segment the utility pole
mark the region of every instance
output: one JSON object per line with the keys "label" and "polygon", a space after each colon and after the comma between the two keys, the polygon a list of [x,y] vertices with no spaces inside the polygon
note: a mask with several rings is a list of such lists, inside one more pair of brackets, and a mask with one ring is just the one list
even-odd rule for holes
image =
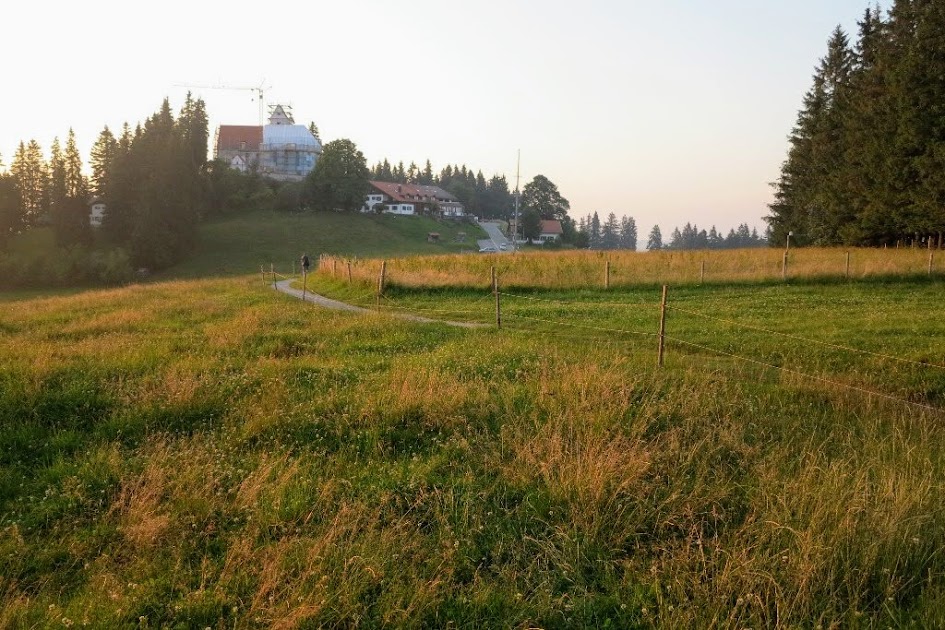
{"label": "utility pole", "polygon": [[516,184],[514,196],[514,205],[513,228],[512,232],[513,252],[517,250],[517,239],[519,219],[519,203],[520,195],[519,191],[520,169],[520,148],[518,152],[516,175]]}

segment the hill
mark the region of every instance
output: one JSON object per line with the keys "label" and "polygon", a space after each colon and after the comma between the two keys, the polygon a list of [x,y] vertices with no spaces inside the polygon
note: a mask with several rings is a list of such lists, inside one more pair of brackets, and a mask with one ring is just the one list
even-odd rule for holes
{"label": "hill", "polygon": [[[304,251],[315,259],[321,254],[332,254],[348,257],[392,257],[416,254],[439,254],[477,251],[476,239],[485,237],[484,232],[476,225],[416,216],[372,215],[337,213],[307,213],[295,214],[261,211],[248,213],[206,223],[200,227],[198,248],[188,260],[162,273],[161,277],[187,278],[251,273],[262,265],[274,264],[279,272],[288,273]],[[426,238],[430,232],[440,233],[440,243],[429,243]],[[461,243],[457,238],[460,232],[465,232],[465,238]]]}
{"label": "hill", "polygon": [[[503,294],[504,327],[470,330],[310,308],[251,277],[164,282],[73,295],[4,302],[0,341],[0,627],[535,627],[941,627],[945,621],[945,502],[942,407],[945,396],[945,331],[940,322],[941,281],[859,282],[820,286],[688,286],[671,292],[666,366],[656,368],[654,334],[659,324],[659,293],[654,287],[533,291],[519,297]],[[394,287],[383,308],[466,314],[489,322],[493,298],[484,284],[475,290]],[[321,291],[371,292],[318,274],[310,282]]]}
{"label": "hill", "polygon": [[[266,211],[255,211],[207,222],[199,226],[197,247],[186,260],[155,275],[160,280],[248,274],[272,263],[279,272],[289,273],[304,251],[316,259],[321,254],[361,258],[473,252],[478,250],[476,240],[487,236],[478,225],[414,216],[372,215],[336,213],[310,213],[294,214]],[[68,286],[68,282],[58,277],[75,264],[72,257],[57,249],[52,228],[33,228],[15,237],[7,244],[5,251],[10,257],[8,272],[29,276],[25,281],[12,284],[21,287]],[[429,232],[440,233],[440,240],[436,243],[426,242]]]}

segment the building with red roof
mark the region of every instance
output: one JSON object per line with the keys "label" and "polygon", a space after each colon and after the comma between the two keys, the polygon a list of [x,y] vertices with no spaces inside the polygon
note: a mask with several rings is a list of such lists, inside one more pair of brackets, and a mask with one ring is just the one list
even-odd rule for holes
{"label": "building with red roof", "polygon": [[437,214],[447,217],[462,217],[465,213],[464,207],[455,196],[437,186],[430,185],[408,184],[374,181],[369,181],[371,188],[366,197],[362,212],[380,212],[405,215],[424,214]]}
{"label": "building with red roof", "polygon": [[560,221],[556,220],[541,220],[541,226],[540,233],[538,238],[538,242],[544,244],[545,242],[561,240],[563,233],[563,229]]}

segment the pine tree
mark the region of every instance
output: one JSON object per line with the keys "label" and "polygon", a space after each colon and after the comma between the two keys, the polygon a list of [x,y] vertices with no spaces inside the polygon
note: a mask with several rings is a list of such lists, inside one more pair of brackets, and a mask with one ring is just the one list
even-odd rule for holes
{"label": "pine tree", "polygon": [[94,195],[100,197],[105,197],[105,188],[109,169],[117,148],[117,142],[114,136],[106,125],[91,148],[90,159],[90,165],[92,173],[91,180],[91,190]]}
{"label": "pine tree", "polygon": [[602,228],[598,213],[595,211],[591,217],[590,222],[590,231],[589,246],[593,249],[602,249]]}
{"label": "pine tree", "polygon": [[828,53],[821,61],[814,76],[814,85],[807,94],[795,128],[790,138],[790,150],[779,180],[775,185],[775,202],[770,205],[772,213],[768,219],[777,238],[791,230],[802,236],[798,240],[824,244],[836,243],[839,238],[837,216],[844,208],[840,175],[844,154],[842,124],[854,58],[848,39],[841,28],[837,26],[828,43]]}
{"label": "pine tree", "polygon": [[[15,177],[10,173],[0,171],[0,245],[4,244],[11,236],[20,232],[25,227],[23,209]],[[0,167],[2,167],[2,161],[0,161]]]}
{"label": "pine tree", "polygon": [[632,251],[637,251],[637,241],[638,237],[635,219],[631,216],[624,216],[621,222],[620,237],[620,248]]}
{"label": "pine tree", "polygon": [[432,185],[435,183],[434,179],[434,175],[432,166],[431,161],[427,159],[423,170],[420,177],[420,183],[426,185]]}
{"label": "pine tree", "polygon": [[620,225],[614,212],[608,214],[607,219],[601,229],[601,248],[607,250],[614,250],[619,248],[620,244]]}
{"label": "pine tree", "polygon": [[88,241],[90,236],[88,222],[87,195],[80,157],[75,141],[74,131],[70,129],[64,152],[61,148],[58,138],[54,139],[50,149],[49,174],[46,197],[48,201],[50,217],[56,236],[57,243],[64,246]]}
{"label": "pine tree", "polygon": [[648,237],[646,249],[649,251],[659,250],[663,248],[663,244],[661,231],[658,225],[654,225]]}
{"label": "pine tree", "polygon": [[48,178],[46,182],[45,198],[48,205],[51,222],[55,230],[58,244],[63,245],[68,243],[65,210],[67,193],[66,172],[65,160],[63,155],[58,137],[54,137],[50,147],[50,156],[48,164]]}
{"label": "pine tree", "polygon": [[14,178],[19,193],[22,209],[23,224],[27,227],[32,227],[46,220],[48,210],[47,191],[48,169],[39,144],[34,140],[30,140],[28,144],[20,143],[12,161],[10,171]]}

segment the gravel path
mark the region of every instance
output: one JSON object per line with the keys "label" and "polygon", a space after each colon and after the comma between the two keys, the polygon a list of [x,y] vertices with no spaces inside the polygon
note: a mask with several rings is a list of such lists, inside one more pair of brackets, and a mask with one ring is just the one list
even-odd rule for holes
{"label": "gravel path", "polygon": [[[375,314],[376,311],[330,299],[306,290],[303,301],[326,308],[364,314]],[[409,321],[424,323],[436,323],[465,328],[485,328],[487,324],[432,319],[416,315],[401,313],[390,313],[390,315]],[[303,292],[290,286],[294,279],[289,279],[276,282],[276,289],[282,292],[303,300]]]}

